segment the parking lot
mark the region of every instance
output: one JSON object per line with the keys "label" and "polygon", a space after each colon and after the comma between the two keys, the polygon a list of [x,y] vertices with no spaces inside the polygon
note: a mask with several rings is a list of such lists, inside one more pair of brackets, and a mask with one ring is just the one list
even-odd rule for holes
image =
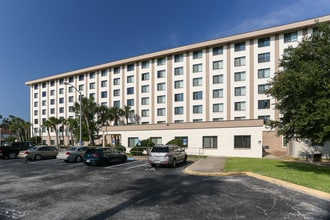
{"label": "parking lot", "polygon": [[183,169],[192,164],[189,160],[186,165],[180,165],[176,168],[153,168],[144,160],[129,161],[125,163],[99,167],[87,166],[81,163],[66,163],[55,159],[36,161],[31,161],[0,159],[0,219],[330,219],[330,202],[310,196],[250,177],[244,176],[210,177],[193,176],[182,173]]}

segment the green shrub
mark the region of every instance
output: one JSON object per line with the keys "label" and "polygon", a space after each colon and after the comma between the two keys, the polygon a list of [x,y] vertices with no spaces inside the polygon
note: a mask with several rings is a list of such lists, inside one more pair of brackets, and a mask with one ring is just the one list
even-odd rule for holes
{"label": "green shrub", "polygon": [[183,144],[183,139],[181,138],[177,138],[173,139],[166,143],[168,144],[172,144],[176,145],[180,147],[185,147]]}
{"label": "green shrub", "polygon": [[115,148],[120,151],[126,153],[126,147],[122,145],[118,144],[120,145],[116,145]]}
{"label": "green shrub", "polygon": [[150,149],[155,145],[151,140],[150,138],[148,139],[141,140],[140,144],[136,144],[136,146],[130,150],[130,153],[135,156],[142,155],[144,151],[148,152],[149,150]]}

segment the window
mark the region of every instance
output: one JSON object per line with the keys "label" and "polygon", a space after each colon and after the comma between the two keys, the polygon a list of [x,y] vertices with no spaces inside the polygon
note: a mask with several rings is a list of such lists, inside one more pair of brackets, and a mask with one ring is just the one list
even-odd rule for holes
{"label": "window", "polygon": [[64,113],[64,107],[60,107],[59,109],[59,113]]}
{"label": "window", "polygon": [[213,84],[218,84],[223,83],[223,75],[221,74],[222,75],[217,75],[213,76]]}
{"label": "window", "polygon": [[34,98],[38,98],[38,93],[34,93]]}
{"label": "window", "polygon": [[37,90],[38,88],[38,84],[34,84],[34,89]]}
{"label": "window", "polygon": [[69,87],[69,93],[73,93],[74,92],[74,88],[72,87],[73,86]]}
{"label": "window", "polygon": [[74,77],[69,77],[69,83],[73,83],[74,79]]}
{"label": "window", "polygon": [[42,102],[42,106],[46,106],[46,100],[43,100]]}
{"label": "window", "polygon": [[216,98],[223,98],[223,89],[214,89],[213,92],[213,96],[211,97]]}
{"label": "window", "polygon": [[113,80],[113,85],[120,85],[120,78],[116,78],[114,79]]}
{"label": "window", "polygon": [[270,46],[270,37],[264,37],[266,38],[262,38],[258,39],[258,46],[259,48],[262,47]]}
{"label": "window", "polygon": [[175,63],[179,62],[183,62],[183,54],[179,54],[174,56],[174,61]]}
{"label": "window", "polygon": [[[34,112],[34,116],[37,116],[38,114],[38,110],[35,110]],[[44,111],[44,110],[43,109],[43,111]]]}
{"label": "window", "polygon": [[134,71],[134,64],[129,64],[128,63],[127,68],[128,73],[130,71]]}
{"label": "window", "polygon": [[261,115],[263,116],[258,116],[258,119],[263,119],[265,125],[270,119],[270,115]]}
{"label": "window", "polygon": [[79,75],[78,79],[79,77],[79,81],[83,81],[84,79],[84,75]]}
{"label": "window", "polygon": [[142,87],[141,85],[141,92],[144,93],[148,93],[150,89],[148,88],[151,86],[147,85],[143,85]]}
{"label": "window", "polygon": [[114,73],[115,74],[119,74],[120,72],[120,67],[116,67],[113,69]]}
{"label": "window", "polygon": [[269,109],[270,107],[270,100],[268,99],[266,100],[258,100],[258,109]]}
{"label": "window", "polygon": [[103,77],[107,76],[107,70],[105,69],[103,70],[101,70],[101,77]]}
{"label": "window", "polygon": [[94,99],[95,101],[96,94],[95,93],[91,93],[90,92],[89,97]]}
{"label": "window", "polygon": [[42,97],[46,97],[47,95],[46,91],[43,91],[42,93]]}
{"label": "window", "polygon": [[213,112],[223,112],[224,110],[224,104],[222,103],[215,103],[217,104],[213,104]]}
{"label": "window", "polygon": [[64,94],[64,88],[60,88],[59,90],[59,94]]}
{"label": "window", "polygon": [[113,107],[117,107],[120,108],[120,101],[114,101],[113,103]]}
{"label": "window", "polygon": [[55,109],[53,108],[50,109],[50,114],[55,114]]}
{"label": "window", "polygon": [[178,67],[174,69],[174,75],[183,75],[183,67]]}
{"label": "window", "polygon": [[193,73],[200,72],[202,72],[202,64],[197,64],[193,65]]}
{"label": "window", "polygon": [[147,73],[143,73],[141,79],[142,77],[142,81],[146,81],[150,79],[150,75],[148,71]]}
{"label": "window", "polygon": [[180,102],[184,100],[184,98],[183,93],[177,93],[179,94],[175,94],[174,97],[175,102]]}
{"label": "window", "polygon": [[262,85],[258,85],[258,94],[265,94],[266,90],[268,90],[270,88],[270,84],[260,84]]}
{"label": "window", "polygon": [[269,78],[270,76],[270,69],[268,68],[264,69],[259,69],[258,72],[258,78]]}
{"label": "window", "polygon": [[144,61],[141,63],[141,67],[142,69],[149,68],[149,61]]}
{"label": "window", "polygon": [[235,102],[234,105],[234,110],[237,111],[244,111],[246,108],[246,102],[244,101],[240,102]]}
{"label": "window", "polygon": [[115,97],[120,96],[120,89],[115,89],[117,90],[113,90],[113,96]]}
{"label": "window", "polygon": [[51,105],[54,105],[55,103],[55,99],[51,99],[50,102]]}
{"label": "window", "polygon": [[214,47],[213,50],[213,55],[219,55],[223,54],[223,46],[218,46],[220,47]]}
{"label": "window", "polygon": [[136,146],[139,140],[139,138],[137,137],[129,137],[128,140],[128,147],[132,147],[131,148]]}
{"label": "window", "polygon": [[165,116],[165,108],[158,108],[157,111],[157,116]]}
{"label": "window", "polygon": [[234,75],[234,81],[245,81],[246,77],[246,75],[245,71],[241,71],[243,72],[235,72]]}
{"label": "window", "polygon": [[245,66],[246,61],[245,57],[237,57],[239,58],[235,58],[234,61],[234,65],[235,67],[240,66]]}
{"label": "window", "polygon": [[47,83],[46,85],[46,83],[42,83],[42,88],[46,88]]}
{"label": "window", "polygon": [[158,83],[157,86],[157,91],[165,91],[166,89],[166,84],[164,83]]}
{"label": "window", "polygon": [[89,86],[90,89],[95,89],[95,83],[93,82],[94,83],[90,83]]}
{"label": "window", "polygon": [[95,77],[95,72],[90,72],[89,74],[89,78],[92,79],[96,78]]}
{"label": "window", "polygon": [[165,58],[158,58],[157,60],[157,64],[158,66],[165,65],[166,61]]}
{"label": "window", "polygon": [[130,87],[128,88],[127,89],[127,94],[129,95],[130,94],[134,94],[134,87]]}
{"label": "window", "polygon": [[141,104],[144,105],[149,105],[149,97],[143,97],[145,98],[141,98]]}
{"label": "window", "polygon": [[80,90],[78,91],[84,91],[84,85],[79,85],[78,89]]}
{"label": "window", "polygon": [[199,100],[203,99],[203,92],[201,91],[196,91],[198,92],[193,92],[193,100]]}
{"label": "window", "polygon": [[249,135],[244,135],[240,136],[234,136],[234,148],[251,148],[251,136]]}
{"label": "window", "polygon": [[244,51],[246,46],[245,42],[241,42],[239,43],[235,43],[234,48],[234,50],[235,52],[240,51]]}
{"label": "window", "polygon": [[213,70],[223,69],[223,61],[221,60],[219,61],[213,61]]}
{"label": "window", "polygon": [[142,110],[141,113],[142,117],[149,117],[149,110]]}
{"label": "window", "polygon": [[215,149],[217,148],[218,138],[217,136],[203,136],[203,142],[202,147],[205,148],[215,148]]}
{"label": "window", "polygon": [[107,91],[102,91],[101,94],[101,98],[107,98]]}
{"label": "window", "polygon": [[127,106],[134,106],[134,99],[127,99]]}
{"label": "window", "polygon": [[258,54],[258,63],[269,62],[270,60],[270,53],[268,52],[269,53],[264,53]]}
{"label": "window", "polygon": [[158,105],[160,103],[165,103],[166,101],[166,96],[164,95],[160,95],[162,96],[157,96],[157,101]]}
{"label": "window", "polygon": [[74,97],[73,96],[69,96],[68,99],[69,101],[67,102],[71,103],[74,102]]}
{"label": "window", "polygon": [[[55,90],[50,90],[50,96],[54,96],[55,94]],[[36,98],[36,97],[35,96],[35,98]]]}
{"label": "window", "polygon": [[193,112],[194,114],[201,113],[203,112],[202,105],[193,105]]}
{"label": "window", "polygon": [[202,50],[198,50],[200,51],[194,51],[193,54],[193,59],[198,59],[202,58],[202,54],[203,54]]}
{"label": "window", "polygon": [[59,103],[62,104],[64,103],[64,98],[59,98]]}
{"label": "window", "polygon": [[64,84],[64,79],[60,79],[59,82],[60,85]]}
{"label": "window", "polygon": [[200,78],[194,78],[193,81],[193,86],[202,86],[203,83],[202,78],[203,77],[198,77]]}
{"label": "window", "polygon": [[174,88],[183,88],[183,80],[176,80],[178,81],[174,81]]}
{"label": "window", "polygon": [[235,87],[234,90],[234,95],[237,96],[245,96],[246,94],[246,87]]}
{"label": "window", "polygon": [[127,83],[134,83],[134,76],[127,76]]}
{"label": "window", "polygon": [[161,70],[157,71],[157,78],[165,78],[166,73],[165,70]]}
{"label": "window", "polygon": [[107,80],[103,80],[102,82],[101,80],[101,87],[107,87]]}
{"label": "window", "polygon": [[177,115],[182,115],[183,113],[183,109],[185,109],[181,106],[179,107],[175,107],[174,110],[174,114]]}
{"label": "window", "polygon": [[284,43],[287,43],[297,41],[297,32],[290,32],[292,33],[288,33],[284,34]]}

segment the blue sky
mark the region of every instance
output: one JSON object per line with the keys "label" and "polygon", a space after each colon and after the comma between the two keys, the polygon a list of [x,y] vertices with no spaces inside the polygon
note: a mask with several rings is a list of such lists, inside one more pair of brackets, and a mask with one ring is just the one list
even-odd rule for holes
{"label": "blue sky", "polygon": [[25,82],[36,79],[69,71],[121,59],[156,51],[250,31],[317,17],[330,14],[330,0],[275,0],[271,1],[259,0],[92,0],[0,0],[0,114],[4,117],[14,115],[28,121],[30,120],[30,98],[29,89]]}

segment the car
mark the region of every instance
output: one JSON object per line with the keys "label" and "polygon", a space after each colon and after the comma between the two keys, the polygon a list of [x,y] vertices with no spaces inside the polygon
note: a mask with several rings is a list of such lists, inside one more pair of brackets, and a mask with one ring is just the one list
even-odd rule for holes
{"label": "car", "polygon": [[124,153],[112,147],[109,147],[105,148],[102,147],[98,148],[88,148],[83,158],[83,160],[84,164],[88,166],[95,165],[106,165],[111,163],[126,162],[127,160],[127,155]]}
{"label": "car", "polygon": [[168,166],[177,167],[175,166],[179,163],[186,163],[187,159],[187,155],[185,151],[185,149],[173,144],[169,145],[155,145],[151,150],[148,156],[148,162],[149,162],[151,166],[155,167],[156,166],[162,166],[160,165]]}
{"label": "car", "polygon": [[28,141],[26,142],[13,142],[11,145],[3,146],[0,147],[0,156],[4,158],[8,157],[10,159],[15,159],[21,150],[22,151],[26,150],[36,145],[35,142],[32,142]]}
{"label": "car", "polygon": [[89,147],[85,146],[73,146],[67,149],[68,150],[59,151],[56,157],[56,158],[60,160],[64,160],[66,162],[72,161],[77,162],[82,162],[83,157],[86,151]]}
{"label": "car", "polygon": [[17,157],[19,158],[23,158],[29,160],[39,160],[49,158],[56,158],[58,151],[56,147],[52,146],[35,146],[31,148],[28,148],[30,149],[24,151],[20,151]]}

